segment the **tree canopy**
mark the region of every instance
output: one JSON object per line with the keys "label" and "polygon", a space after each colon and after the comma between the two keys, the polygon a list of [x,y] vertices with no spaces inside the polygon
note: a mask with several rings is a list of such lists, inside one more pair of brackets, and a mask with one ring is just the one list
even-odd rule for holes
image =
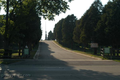
{"label": "tree canopy", "polygon": [[65,46],[71,46],[71,48],[74,42],[73,39],[73,31],[76,25],[77,24],[75,24],[77,19],[75,15],[74,17],[73,13],[72,15],[68,15],[65,19],[61,19],[58,23],[56,23],[54,30],[54,35],[56,40],[57,38],[57,41]]}
{"label": "tree canopy", "polygon": [[62,19],[57,23],[55,25],[54,32],[55,40],[56,38],[58,42],[61,43],[62,43],[62,26],[64,19]]}
{"label": "tree canopy", "polygon": [[[119,34],[120,28],[120,22],[119,24],[120,18],[120,14],[119,16],[120,12],[120,9],[119,11],[120,7],[120,3],[119,5],[120,1],[118,0],[112,0],[114,1],[109,1],[108,4],[104,7],[102,17],[101,15],[101,20],[99,22],[97,26],[97,32],[99,32],[98,35],[99,37],[97,38],[101,40],[100,41],[101,44],[104,45],[102,44],[103,42],[105,46],[105,44],[109,46],[111,45],[112,46],[116,46],[120,45],[120,37],[119,39],[120,33]],[[103,38],[101,39],[99,38]],[[103,35],[105,36],[102,36]],[[104,40],[106,41],[103,41]]]}
{"label": "tree canopy", "polygon": [[[57,15],[58,15],[63,12],[64,14],[68,8],[69,10],[69,5],[66,3],[73,1],[71,0],[66,0],[68,1],[64,0],[8,0],[10,4],[9,9],[10,7],[10,10],[15,8],[21,7],[21,9],[22,10],[26,8],[26,6],[22,6],[22,8],[21,5],[28,5],[29,3],[29,6],[27,7],[31,8],[32,8],[33,4],[35,7],[33,8],[35,8],[38,15],[41,16],[42,16],[46,19],[53,20],[56,14]],[[6,5],[6,0],[0,0],[1,4],[0,6],[2,6],[6,7],[7,3]],[[17,3],[17,7],[16,5]],[[6,8],[5,9],[6,11]]]}
{"label": "tree canopy", "polygon": [[73,13],[72,15],[68,15],[64,20],[62,26],[62,40],[63,44],[65,44],[67,46],[72,46],[73,42],[74,42],[73,39],[73,31],[76,25],[77,24],[75,24],[77,19],[75,15],[74,17]]}
{"label": "tree canopy", "polygon": [[[78,20],[76,24],[77,24],[76,28],[74,30],[74,37],[73,38],[75,42],[80,43],[86,44],[92,42],[90,41],[95,42],[96,42],[96,35],[95,31],[97,24],[97,23],[100,19],[102,8],[102,4],[99,0],[95,0],[95,1],[91,6],[82,17],[80,20]],[[80,30],[77,30],[78,29]]]}

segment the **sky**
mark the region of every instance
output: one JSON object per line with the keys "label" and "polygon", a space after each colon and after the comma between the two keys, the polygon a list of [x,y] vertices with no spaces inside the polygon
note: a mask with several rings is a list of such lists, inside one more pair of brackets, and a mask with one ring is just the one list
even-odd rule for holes
{"label": "sky", "polygon": [[[54,32],[53,31],[56,23],[60,21],[58,20],[62,20],[60,19],[65,18],[69,15],[74,14],[75,17],[76,15],[77,19],[80,19],[83,15],[89,8],[91,5],[95,0],[73,0],[70,4],[69,2],[69,6],[70,10],[67,10],[66,13],[62,13],[58,16],[56,16],[54,21],[44,20],[43,17],[41,22],[42,36],[42,40],[46,39],[45,38],[45,31],[46,29],[47,33],[50,31]],[[101,1],[103,5],[108,4],[106,3],[110,0],[101,0]]]}
{"label": "sky", "polygon": [[[66,13],[62,13],[58,16],[56,16],[54,21],[44,20],[42,17],[41,22],[42,36],[42,40],[46,39],[45,38],[45,31],[46,29],[47,33],[50,31],[52,31],[52,33],[56,23],[63,18],[65,18],[69,15],[74,14],[75,17],[76,15],[77,19],[80,19],[83,15],[89,8],[91,5],[95,0],[73,0],[72,2],[68,3],[70,10],[67,10]],[[110,0],[101,0],[101,1],[103,5],[108,4],[106,3]],[[0,12],[0,16],[1,14],[5,14],[5,11],[4,13],[3,8]]]}

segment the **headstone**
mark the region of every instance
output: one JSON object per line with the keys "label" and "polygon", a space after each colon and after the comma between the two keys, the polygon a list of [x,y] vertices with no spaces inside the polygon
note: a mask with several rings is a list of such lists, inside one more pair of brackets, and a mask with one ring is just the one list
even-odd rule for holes
{"label": "headstone", "polygon": [[91,43],[91,48],[98,48],[98,43]]}
{"label": "headstone", "polygon": [[29,49],[24,49],[24,55],[28,55],[29,53]]}
{"label": "headstone", "polygon": [[104,53],[110,53],[110,48],[104,48]]}

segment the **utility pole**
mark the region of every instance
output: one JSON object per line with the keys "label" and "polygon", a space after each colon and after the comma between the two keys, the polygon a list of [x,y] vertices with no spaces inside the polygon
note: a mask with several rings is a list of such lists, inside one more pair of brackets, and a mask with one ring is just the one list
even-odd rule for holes
{"label": "utility pole", "polygon": [[46,20],[45,22],[45,40],[47,40],[47,36],[46,25]]}

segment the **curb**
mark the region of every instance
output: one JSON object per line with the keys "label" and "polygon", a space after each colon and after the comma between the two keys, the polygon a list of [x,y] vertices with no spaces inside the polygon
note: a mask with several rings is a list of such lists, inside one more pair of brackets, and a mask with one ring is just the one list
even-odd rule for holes
{"label": "curb", "polygon": [[38,48],[33,58],[34,59],[38,59],[38,57],[40,54],[39,55],[40,51],[40,43],[38,47]]}

